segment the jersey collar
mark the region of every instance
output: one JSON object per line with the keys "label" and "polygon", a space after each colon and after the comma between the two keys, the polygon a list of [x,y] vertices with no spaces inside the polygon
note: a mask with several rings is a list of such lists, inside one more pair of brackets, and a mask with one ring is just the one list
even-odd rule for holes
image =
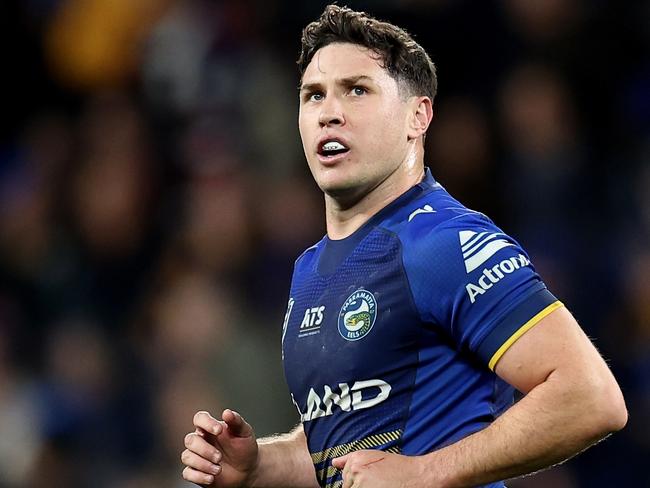
{"label": "jersey collar", "polygon": [[393,211],[405,205],[426,193],[440,186],[433,177],[429,168],[425,166],[425,174],[421,182],[413,186],[374,215],[358,229],[348,237],[337,240],[332,240],[326,235],[323,240],[323,252],[319,261],[319,272],[322,274],[330,274],[336,270],[343,259],[345,259],[368,234]]}

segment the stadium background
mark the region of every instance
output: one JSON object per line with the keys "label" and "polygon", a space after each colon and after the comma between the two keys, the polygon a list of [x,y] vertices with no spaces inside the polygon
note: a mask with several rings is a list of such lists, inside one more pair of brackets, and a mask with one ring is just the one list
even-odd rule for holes
{"label": "stadium background", "polygon": [[[0,6],[2,82],[0,136],[0,487],[181,487],[179,454],[194,411],[230,406],[245,414],[261,435],[285,430],[298,421],[281,375],[279,339],[293,259],[324,233],[321,197],[306,169],[297,131],[296,59],[301,28],[321,12],[325,2],[166,0],[3,0]],[[468,205],[485,212],[524,244],[551,289],[568,304],[610,363],[626,395],[631,418],[626,430],[557,469],[510,484],[514,487],[579,487],[650,486],[650,64],[650,1],[569,0],[434,1],[386,0],[347,2],[409,29],[438,65],[440,90],[427,143],[427,160],[439,180]]]}

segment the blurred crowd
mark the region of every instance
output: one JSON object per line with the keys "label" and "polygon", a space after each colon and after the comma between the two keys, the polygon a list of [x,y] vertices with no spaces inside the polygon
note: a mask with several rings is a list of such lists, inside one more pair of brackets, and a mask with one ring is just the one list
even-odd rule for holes
{"label": "blurred crowd", "polygon": [[[0,488],[62,487],[131,488],[183,487],[179,456],[195,410],[234,407],[263,435],[289,430],[298,420],[281,373],[280,331],[294,258],[324,235],[322,196],[308,174],[297,130],[298,76],[295,67],[301,28],[320,14],[326,2],[234,0],[3,0],[0,11],[3,56],[2,121],[0,125]],[[438,68],[440,89],[427,142],[427,160],[435,177],[464,203],[487,214],[525,246],[550,289],[568,305],[610,364],[625,393],[631,417],[627,429],[558,468],[511,483],[512,488],[650,486],[650,181],[650,1],[522,0],[407,0],[351,1],[346,4],[406,27],[429,52]]]}

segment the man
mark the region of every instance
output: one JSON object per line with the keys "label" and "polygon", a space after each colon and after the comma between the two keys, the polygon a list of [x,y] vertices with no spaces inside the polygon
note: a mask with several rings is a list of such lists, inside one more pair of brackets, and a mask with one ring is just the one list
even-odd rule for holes
{"label": "man", "polygon": [[[297,259],[282,336],[283,362],[292,397],[301,415],[301,425],[289,434],[257,441],[251,428],[238,413],[225,409],[221,421],[202,411],[194,416],[195,431],[185,437],[183,477],[191,482],[218,487],[410,487],[503,486],[504,481],[563,461],[626,424],[627,414],[621,391],[605,363],[566,308],[547,290],[522,248],[483,215],[467,209],[449,195],[424,168],[423,140],[432,118],[432,103],[436,89],[435,69],[426,52],[401,29],[345,8],[329,5],[319,20],[304,29],[299,63],[301,75],[299,126],[306,157],[313,175],[325,195],[327,236]],[[513,387],[525,396],[512,406]]]}

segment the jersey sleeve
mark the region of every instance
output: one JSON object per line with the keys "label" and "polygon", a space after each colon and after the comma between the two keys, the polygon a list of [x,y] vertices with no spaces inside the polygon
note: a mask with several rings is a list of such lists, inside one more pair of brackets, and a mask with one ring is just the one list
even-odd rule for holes
{"label": "jersey sleeve", "polygon": [[403,245],[404,266],[416,307],[421,319],[443,329],[453,340],[459,349],[470,351],[493,370],[504,353],[515,341],[547,315],[563,304],[548,290],[535,270],[527,254],[516,241],[504,233],[488,219],[480,214],[467,214],[430,227],[412,228]]}

